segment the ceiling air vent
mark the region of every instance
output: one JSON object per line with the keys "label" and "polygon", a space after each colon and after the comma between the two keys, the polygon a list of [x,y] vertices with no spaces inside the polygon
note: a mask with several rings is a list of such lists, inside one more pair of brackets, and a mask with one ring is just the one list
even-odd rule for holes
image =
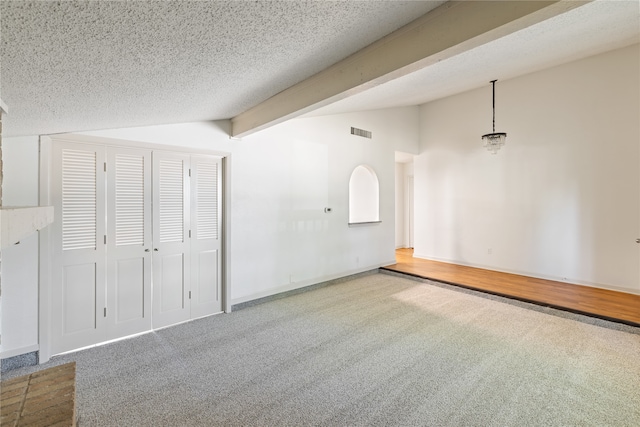
{"label": "ceiling air vent", "polygon": [[365,130],[353,127],[351,127],[351,134],[354,135],[371,139],[372,137],[372,132],[370,131]]}

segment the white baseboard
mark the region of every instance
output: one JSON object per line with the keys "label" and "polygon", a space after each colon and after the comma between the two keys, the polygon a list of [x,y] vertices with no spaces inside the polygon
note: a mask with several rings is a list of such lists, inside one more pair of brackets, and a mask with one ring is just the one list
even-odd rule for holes
{"label": "white baseboard", "polygon": [[301,281],[271,289],[272,290],[265,291],[234,299],[231,300],[231,306],[263,298],[294,290],[341,278],[368,271],[375,270],[383,266],[391,265],[396,263],[395,259],[382,263],[334,274]]}
{"label": "white baseboard", "polygon": [[626,288],[603,284],[575,279],[576,278],[566,278],[547,275],[543,275],[530,272],[497,268],[493,266],[489,266],[459,261],[427,256],[414,252],[413,258],[417,258],[445,263],[464,266],[517,275],[546,280],[575,285],[584,286],[595,288],[627,293],[629,294],[640,295],[640,291]]}
{"label": "white baseboard", "polygon": [[5,359],[33,352],[39,350],[39,344],[34,344],[32,345],[23,347],[15,349],[3,351],[0,352],[0,359]]}

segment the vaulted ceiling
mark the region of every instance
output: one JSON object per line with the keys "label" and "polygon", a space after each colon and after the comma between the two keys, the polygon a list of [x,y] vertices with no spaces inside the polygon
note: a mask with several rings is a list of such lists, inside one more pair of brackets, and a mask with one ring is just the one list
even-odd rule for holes
{"label": "vaulted ceiling", "polygon": [[[206,120],[233,119],[242,134],[300,114],[330,114],[398,106],[415,105],[487,84],[492,78],[507,79],[539,69],[639,42],[640,13],[637,1],[562,2],[560,8],[553,2],[499,2],[499,14],[493,2],[393,1],[61,1],[5,1],[0,2],[0,97],[10,110],[3,121],[5,136],[31,135]],[[393,41],[409,45],[407,58],[395,58]],[[543,11],[520,14],[527,3]],[[335,84],[334,93],[325,89]]]}

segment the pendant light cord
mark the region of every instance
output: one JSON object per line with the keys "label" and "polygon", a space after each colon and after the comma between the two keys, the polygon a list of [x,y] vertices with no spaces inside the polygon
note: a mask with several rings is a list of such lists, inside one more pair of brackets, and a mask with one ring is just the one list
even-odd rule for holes
{"label": "pendant light cord", "polygon": [[495,82],[498,80],[493,80],[492,82],[491,80],[493,93],[492,99],[493,117],[493,133],[495,133]]}

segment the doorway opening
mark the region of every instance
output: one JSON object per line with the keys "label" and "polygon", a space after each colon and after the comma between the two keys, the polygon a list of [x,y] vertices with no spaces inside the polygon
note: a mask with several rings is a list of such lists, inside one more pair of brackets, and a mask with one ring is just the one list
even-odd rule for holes
{"label": "doorway opening", "polygon": [[395,225],[395,239],[396,249],[405,248],[413,248],[414,244],[414,178],[413,155],[401,152],[395,152],[395,212],[396,216]]}

